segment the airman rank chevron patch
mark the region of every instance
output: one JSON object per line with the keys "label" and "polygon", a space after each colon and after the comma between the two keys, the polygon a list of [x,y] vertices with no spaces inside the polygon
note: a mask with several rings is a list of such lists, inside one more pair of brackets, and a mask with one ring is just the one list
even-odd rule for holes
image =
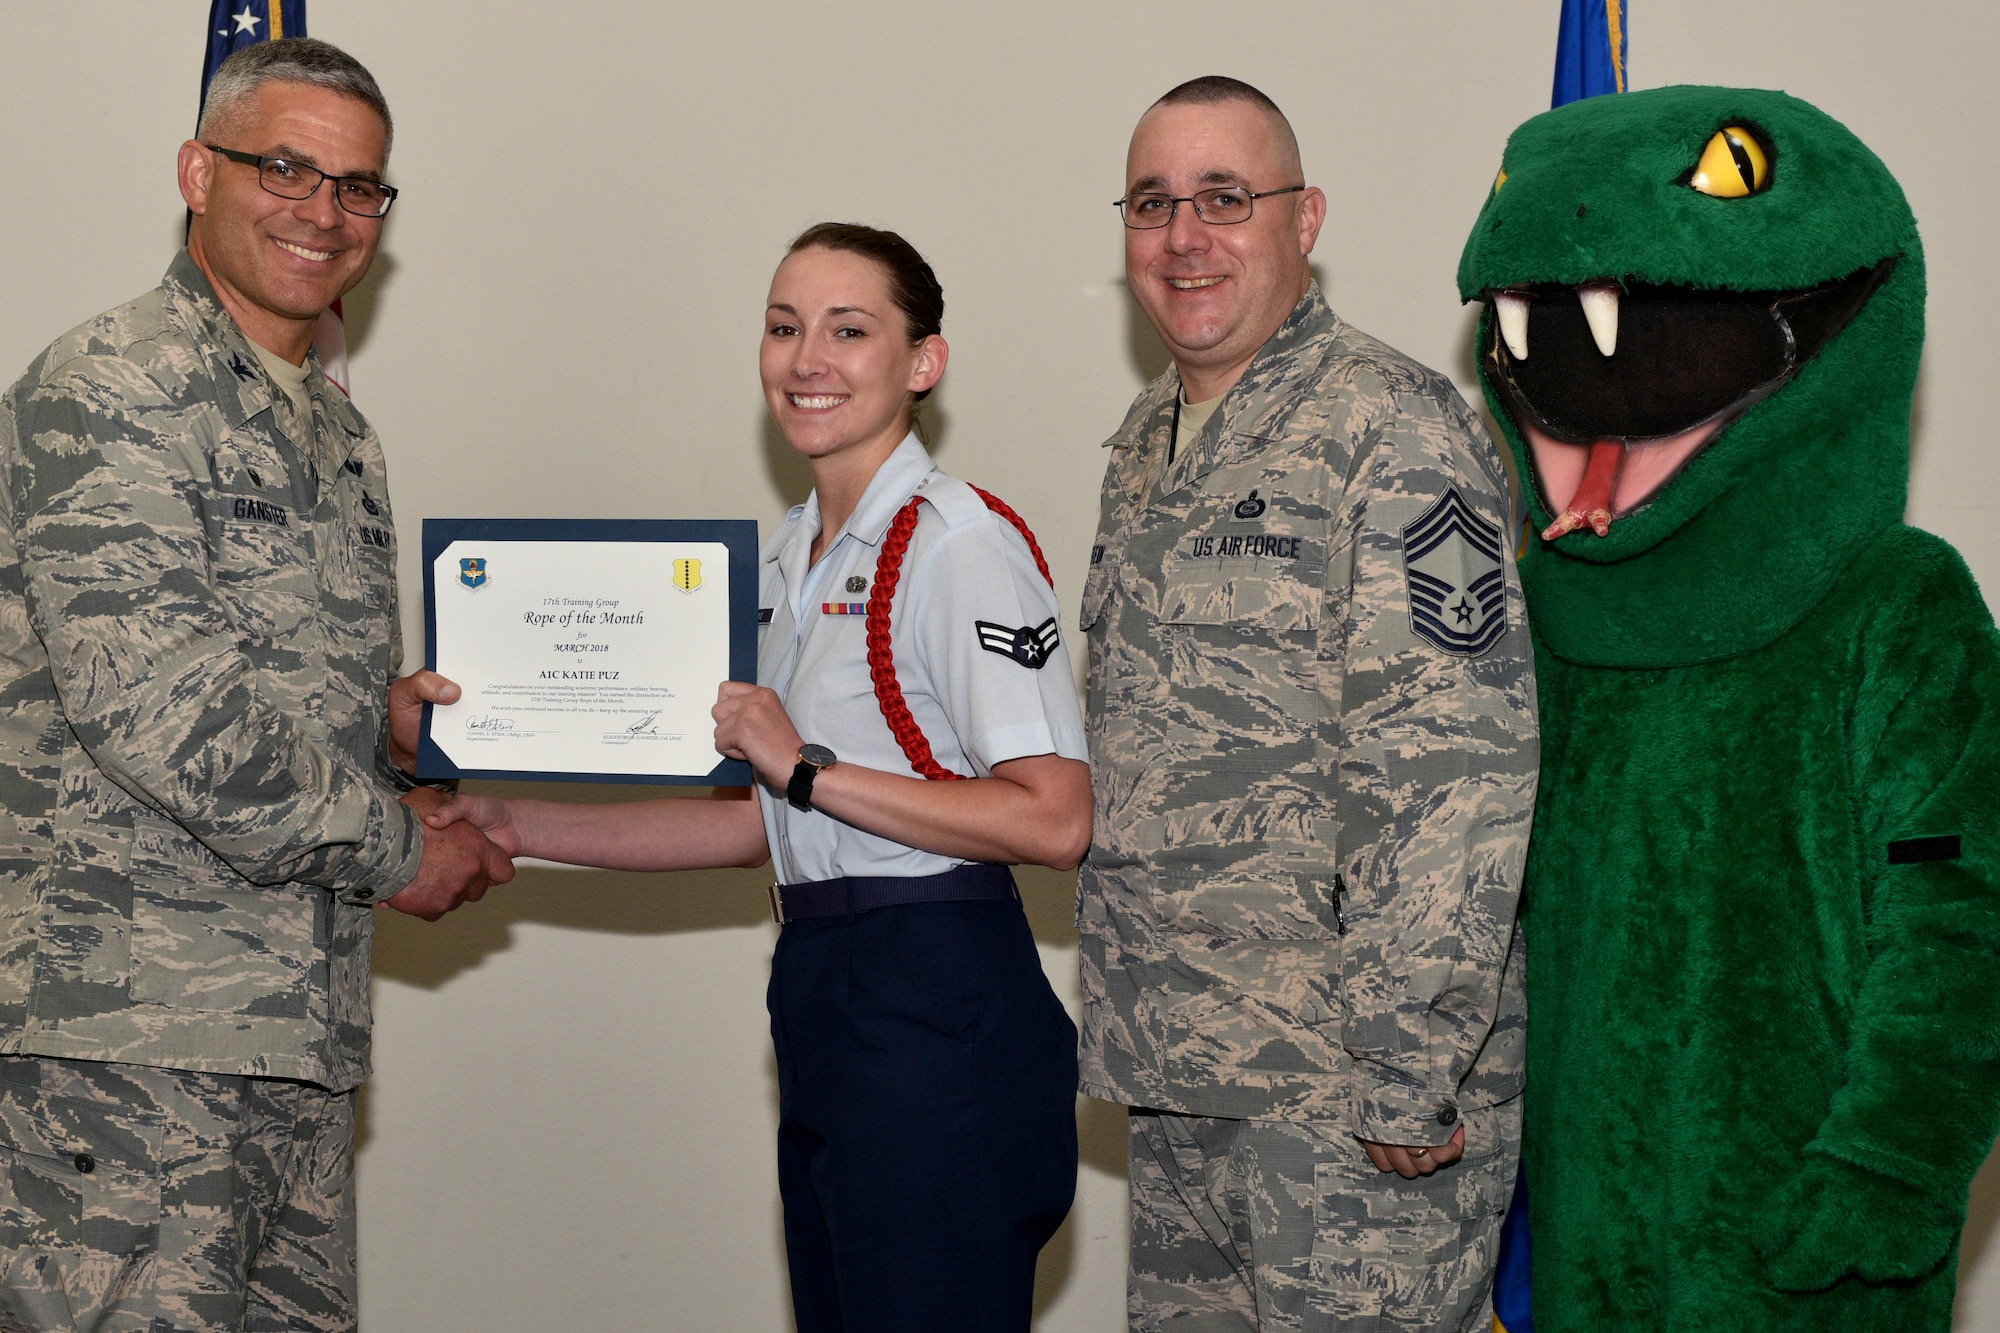
{"label": "airman rank chevron patch", "polygon": [[986,621],[975,621],[976,634],[982,649],[1011,659],[1023,666],[1037,670],[1044,666],[1060,641],[1056,620],[1052,617],[1035,627],[1013,627]]}

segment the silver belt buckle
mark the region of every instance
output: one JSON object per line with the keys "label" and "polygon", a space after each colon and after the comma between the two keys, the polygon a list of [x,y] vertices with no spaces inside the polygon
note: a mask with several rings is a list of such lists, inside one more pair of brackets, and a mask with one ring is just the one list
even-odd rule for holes
{"label": "silver belt buckle", "polygon": [[782,902],[781,885],[774,883],[767,890],[770,902],[774,922],[782,927],[786,922]]}

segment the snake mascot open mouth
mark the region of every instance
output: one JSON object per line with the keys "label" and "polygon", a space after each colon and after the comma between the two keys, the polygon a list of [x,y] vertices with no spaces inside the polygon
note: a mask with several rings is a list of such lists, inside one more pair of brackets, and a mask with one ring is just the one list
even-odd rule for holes
{"label": "snake mascot open mouth", "polygon": [[1948,1330],[1969,1185],[2000,1129],[2000,644],[1970,572],[1946,542],[1904,525],[1911,405],[1923,334],[1924,262],[1913,216],[1894,177],[1846,128],[1811,106],[1776,92],[1684,87],[1589,99],[1532,119],[1514,133],[1460,263],[1460,295],[1483,304],[1477,359],[1488,399],[1528,483],[1532,527],[1522,565],[1537,648],[1545,765],[1528,870],[1529,1171],[1536,1327],[1541,1330]]}

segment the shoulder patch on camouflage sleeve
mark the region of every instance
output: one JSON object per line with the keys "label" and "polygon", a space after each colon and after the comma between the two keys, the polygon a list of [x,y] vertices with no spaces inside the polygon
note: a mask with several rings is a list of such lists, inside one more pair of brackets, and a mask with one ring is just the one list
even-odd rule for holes
{"label": "shoulder patch on camouflage sleeve", "polygon": [[1401,532],[1413,632],[1447,653],[1475,658],[1489,650],[1506,631],[1505,594],[1500,530],[1465,502],[1453,487]]}

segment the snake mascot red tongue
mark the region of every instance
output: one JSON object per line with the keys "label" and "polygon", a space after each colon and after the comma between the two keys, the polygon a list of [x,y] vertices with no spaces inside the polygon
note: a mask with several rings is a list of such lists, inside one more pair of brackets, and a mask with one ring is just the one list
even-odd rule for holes
{"label": "snake mascot red tongue", "polygon": [[1530,1015],[1527,1149],[1538,1331],[1948,1330],[1969,1185],[2000,1127],[2000,641],[1966,565],[1942,540],[1903,525],[1911,403],[1923,332],[1924,262],[1914,220],[1894,177],[1847,129],[1811,106],[1775,92],[1683,87],[1589,99],[1537,117],[1517,129],[1462,257],[1460,294],[1483,304],[1477,359],[1488,399],[1528,483],[1532,527],[1522,565],[1537,648],[1544,765],[1526,888]]}

